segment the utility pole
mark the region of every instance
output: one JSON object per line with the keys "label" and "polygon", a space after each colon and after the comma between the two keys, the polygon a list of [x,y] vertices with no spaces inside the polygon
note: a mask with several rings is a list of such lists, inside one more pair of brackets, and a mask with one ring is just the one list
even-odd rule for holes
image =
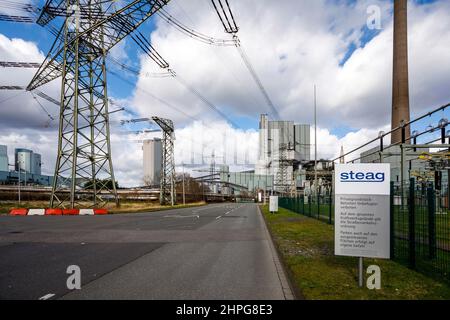
{"label": "utility pole", "polygon": [[18,197],[19,207],[21,203],[21,191],[20,184],[21,186],[20,175],[20,162],[19,160],[17,161],[18,165]]}
{"label": "utility pole", "polygon": [[184,162],[182,162],[182,172],[183,170],[182,177],[182,184],[183,200],[183,205],[185,205],[186,204],[185,199],[185,175],[184,166]]}
{"label": "utility pole", "polygon": [[317,179],[317,104],[316,89],[316,85],[314,85],[314,120],[315,126],[314,124],[315,130],[315,155],[314,174],[314,190],[317,195],[318,182]]}

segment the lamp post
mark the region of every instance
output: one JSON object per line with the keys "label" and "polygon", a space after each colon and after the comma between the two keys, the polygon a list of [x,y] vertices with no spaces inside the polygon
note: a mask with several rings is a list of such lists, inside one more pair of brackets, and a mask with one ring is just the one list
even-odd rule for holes
{"label": "lamp post", "polygon": [[19,160],[17,161],[18,167],[18,202],[20,207],[21,201],[21,187],[20,189],[21,182],[20,177],[21,179],[20,174],[21,170],[20,166],[20,162]]}
{"label": "lamp post", "polygon": [[318,183],[317,178],[318,180],[317,173],[317,102],[316,89],[316,85],[314,85],[314,123],[315,133],[314,131],[315,139],[315,151],[314,170],[314,191],[316,195],[317,193]]}
{"label": "lamp post", "polygon": [[184,161],[182,164],[182,184],[183,200],[183,205],[185,205],[186,204],[185,199],[185,176],[184,165]]}

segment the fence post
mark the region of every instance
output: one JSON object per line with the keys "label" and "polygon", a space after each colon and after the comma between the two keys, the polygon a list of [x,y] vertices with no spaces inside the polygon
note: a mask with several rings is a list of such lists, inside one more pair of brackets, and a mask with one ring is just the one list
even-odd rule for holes
{"label": "fence post", "polygon": [[320,219],[320,194],[317,194],[317,217],[319,221]]}
{"label": "fence post", "polygon": [[390,183],[390,258],[393,259],[395,258],[395,224],[394,226],[395,221],[394,214],[395,216],[394,197],[394,183],[392,180]]}
{"label": "fence post", "polygon": [[427,190],[428,213],[428,229],[429,251],[429,258],[433,260],[436,256],[436,238],[435,215],[435,193],[433,187],[429,187]]}
{"label": "fence post", "polygon": [[409,255],[409,264],[411,268],[415,268],[416,261],[415,260],[415,224],[415,180],[416,179],[412,178],[410,179],[408,203],[409,219]]}
{"label": "fence post", "polygon": [[332,190],[330,190],[329,201],[329,220],[328,222],[331,226],[332,222],[332,203],[333,199],[332,194]]}
{"label": "fence post", "polygon": [[312,207],[311,203],[312,197],[310,194],[308,197],[308,204],[309,208],[308,210],[308,214],[311,218],[312,215],[311,212],[311,205]]}

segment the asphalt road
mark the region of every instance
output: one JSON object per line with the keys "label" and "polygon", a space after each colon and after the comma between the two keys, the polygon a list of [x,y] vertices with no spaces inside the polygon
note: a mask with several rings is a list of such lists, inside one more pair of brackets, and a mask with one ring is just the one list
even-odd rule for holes
{"label": "asphalt road", "polygon": [[[254,204],[217,204],[203,207],[147,213],[100,216],[32,216],[22,217],[0,216],[0,299],[221,299],[292,299],[292,294],[261,215]],[[69,290],[65,284],[69,275],[66,271],[69,265],[78,265],[81,270],[81,290]]]}

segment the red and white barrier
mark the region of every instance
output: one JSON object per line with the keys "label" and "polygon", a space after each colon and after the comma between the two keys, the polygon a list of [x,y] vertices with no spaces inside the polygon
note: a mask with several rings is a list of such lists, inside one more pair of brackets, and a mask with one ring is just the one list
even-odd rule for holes
{"label": "red and white barrier", "polygon": [[63,209],[63,211],[62,209],[63,215],[79,215],[80,209]]}
{"label": "red and white barrier", "polygon": [[98,209],[63,209],[57,208],[37,209],[15,208],[10,210],[10,215],[13,216],[28,216],[26,215],[33,216],[65,216],[86,215],[107,215],[109,210],[100,208]]}
{"label": "red and white barrier", "polygon": [[94,214],[97,215],[106,215],[108,214],[108,210],[106,209],[94,209]]}
{"label": "red and white barrier", "polygon": [[15,208],[10,210],[10,215],[15,216],[26,216],[28,213],[28,209],[20,208]]}
{"label": "red and white barrier", "polygon": [[45,209],[29,209],[28,211],[28,215],[31,216],[36,215],[41,216],[45,215]]}
{"label": "red and white barrier", "polygon": [[45,210],[45,215],[62,215],[62,209],[56,208],[49,208]]}
{"label": "red and white barrier", "polygon": [[82,215],[94,215],[94,210],[92,209],[80,209],[80,210],[79,214]]}

